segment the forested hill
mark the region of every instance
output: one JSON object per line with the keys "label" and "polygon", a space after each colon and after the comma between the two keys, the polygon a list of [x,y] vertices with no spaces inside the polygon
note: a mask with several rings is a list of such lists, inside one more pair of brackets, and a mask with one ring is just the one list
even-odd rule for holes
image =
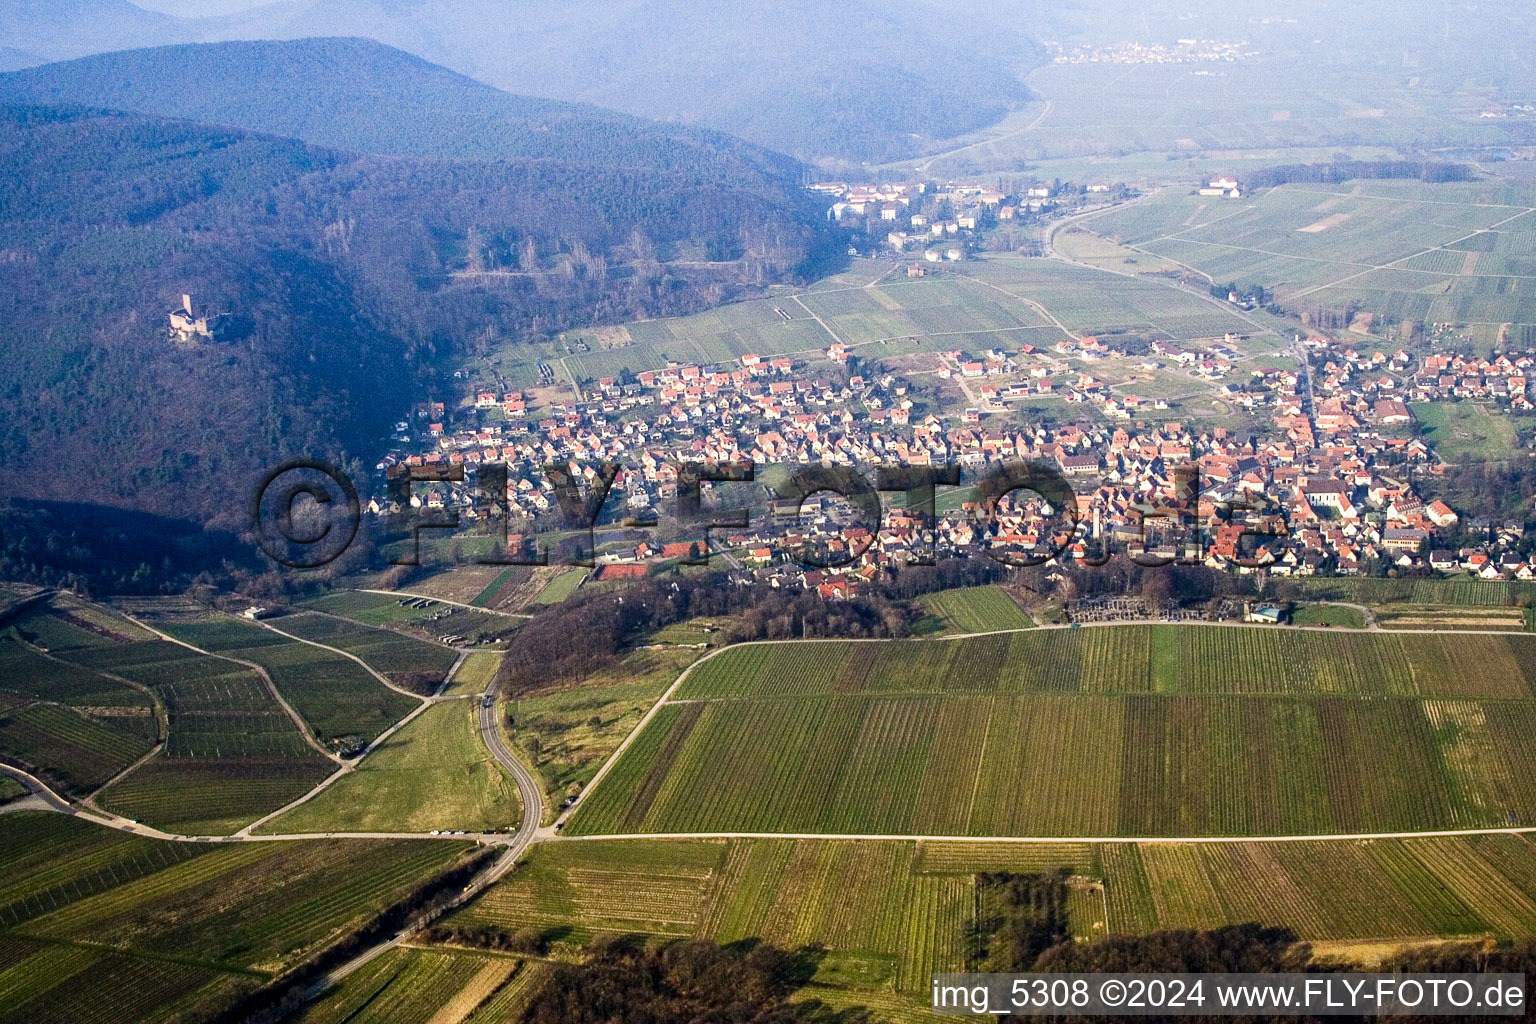
{"label": "forested hill", "polygon": [[[0,105],[0,307],[0,494],[116,505],[238,526],[256,474],[293,455],[372,457],[383,434],[409,401],[415,380],[454,347],[580,322],[686,311],[726,297],[743,284],[788,276],[822,242],[818,218],[793,183],[758,174],[732,183],[685,171],[587,165],[558,160],[436,161],[343,153],[284,138],[134,114]],[[191,292],[200,307],[235,313],[229,339],[182,349],[168,341],[166,312]]]}
{"label": "forested hill", "polygon": [[[930,144],[991,125],[1030,98],[1022,77],[1049,58],[1034,35],[1058,5],[1016,0],[848,0],[835,4],[806,0],[719,5],[653,0],[569,0],[542,4],[501,0],[286,0],[258,4],[235,14],[212,13],[227,6],[180,2],[177,18],[145,11],[124,0],[7,0],[0,21],[0,46],[12,46],[56,60],[137,47],[243,39],[307,40],[320,37],[357,36],[380,41],[513,93],[585,102],[647,118],[705,126],[805,159],[878,163],[916,154]],[[161,69],[167,94],[177,92],[184,73],[199,87],[211,71],[194,58],[187,68],[170,59]],[[329,78],[352,71],[344,60],[326,71]]]}
{"label": "forested hill", "polygon": [[800,168],[790,159],[720,133],[674,124],[665,124],[586,105],[512,95],[378,42],[353,38],[327,38],[280,42],[239,42],[169,46],[104,54],[0,75],[0,102],[81,105],[159,115],[270,132],[334,148],[379,154],[486,160],[557,159],[588,165],[681,172],[699,181],[743,185],[767,178],[794,179]]}

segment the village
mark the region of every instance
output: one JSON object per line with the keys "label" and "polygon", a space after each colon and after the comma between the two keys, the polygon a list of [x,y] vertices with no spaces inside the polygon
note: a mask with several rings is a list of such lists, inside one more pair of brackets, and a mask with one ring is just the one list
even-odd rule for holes
{"label": "village", "polygon": [[1045,217],[1079,211],[1094,204],[1120,200],[1134,194],[1123,185],[1098,181],[1085,184],[1057,181],[999,182],[993,185],[976,182],[851,184],[841,181],[818,182],[808,186],[811,191],[834,200],[827,211],[827,219],[863,230],[871,246],[895,253],[920,255],[925,263],[957,262],[967,258],[995,237],[1014,249],[1026,241],[1015,229]]}
{"label": "village", "polygon": [[[1263,417],[1268,429],[1244,435],[1154,416],[1168,404],[1113,389],[1074,365],[1115,351],[1090,336],[1041,350],[943,351],[934,377],[955,383],[974,403],[955,410],[933,402],[930,384],[865,365],[843,379],[825,368],[847,363],[849,353],[834,343],[815,364],[789,357],[742,356],[734,365],[680,365],[592,382],[579,398],[536,411],[525,392],[476,389],[452,409],[442,402],[422,403],[400,434],[417,440],[379,464],[380,474],[444,476],[443,469],[462,468],[462,482],[415,484],[408,509],[375,496],[367,510],[378,515],[407,515],[418,509],[455,511],[470,525],[477,521],[476,469],[489,463],[508,466],[507,506],[517,532],[555,531],[561,519],[547,465],[565,464],[575,480],[593,483],[600,463],[618,464],[606,522],[662,523],[656,530],[626,530],[598,548],[599,577],[644,574],[656,561],[721,553],[733,570],[777,586],[813,586],[832,597],[847,596],[893,563],[969,551],[1020,564],[1081,560],[1094,564],[1116,551],[1153,563],[1175,560],[1233,572],[1279,576],[1469,573],[1485,579],[1536,580],[1536,562],[1522,546],[1524,521],[1464,517],[1433,493],[1444,462],[1414,430],[1410,403],[1480,401],[1502,417],[1531,408],[1527,380],[1536,351],[1504,353],[1490,359],[1436,353],[1416,361],[1405,351],[1367,353],[1320,336],[1296,340],[1306,362],[1238,371],[1237,339],[1228,336],[1199,350],[1153,341],[1153,356],[1213,385],[1225,402]],[[1076,508],[1053,508],[1043,500],[1002,501],[992,515],[960,488],[941,493],[936,523],[904,509],[888,509],[880,524],[861,523],[844,502],[813,496],[797,514],[762,490],[749,526],[689,537],[675,521],[679,463],[751,463],[759,469],[824,464],[854,467],[872,478],[876,466],[960,467],[969,484],[996,464],[1017,460],[1048,464],[1072,484]],[[1038,423],[1019,421],[1009,403],[1044,396],[1060,400],[1061,414]],[[825,567],[799,564],[794,555],[808,548],[824,553]]]}

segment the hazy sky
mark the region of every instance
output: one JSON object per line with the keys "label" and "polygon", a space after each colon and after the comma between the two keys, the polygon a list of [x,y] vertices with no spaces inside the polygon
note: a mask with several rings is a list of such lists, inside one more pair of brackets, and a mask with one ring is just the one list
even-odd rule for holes
{"label": "hazy sky", "polygon": [[202,15],[213,16],[235,13],[259,6],[272,0],[132,0],[137,6],[149,10],[181,16],[193,17]]}

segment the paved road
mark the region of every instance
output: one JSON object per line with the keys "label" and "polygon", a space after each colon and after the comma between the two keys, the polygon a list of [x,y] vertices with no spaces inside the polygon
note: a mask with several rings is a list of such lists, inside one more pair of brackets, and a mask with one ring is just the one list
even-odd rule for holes
{"label": "paved road", "polygon": [[523,814],[520,825],[510,844],[510,849],[520,854],[532,839],[542,820],[543,808],[542,788],[531,772],[507,747],[497,725],[498,707],[496,701],[495,681],[493,680],[482,697],[478,711],[482,739],[490,753],[517,782]]}
{"label": "paved road", "polygon": [[966,152],[970,150],[998,143],[1032,131],[1042,123],[1051,112],[1054,106],[1053,101],[1046,101],[1044,107],[1035,119],[1022,128],[986,138],[944,152],[931,155],[920,164],[916,165],[914,169],[918,175],[926,174],[931,165],[940,160]]}
{"label": "paved road", "polygon": [[508,750],[497,724],[496,684],[494,678],[480,698],[478,713],[482,740],[494,758],[517,782],[522,810],[522,819],[517,831],[505,841],[505,850],[493,863],[479,873],[460,894],[433,914],[370,948],[317,980],[306,994],[311,1000],[344,978],[407,940],[413,932],[471,900],[512,870],[519,859],[538,833],[543,813],[542,789],[530,770]]}

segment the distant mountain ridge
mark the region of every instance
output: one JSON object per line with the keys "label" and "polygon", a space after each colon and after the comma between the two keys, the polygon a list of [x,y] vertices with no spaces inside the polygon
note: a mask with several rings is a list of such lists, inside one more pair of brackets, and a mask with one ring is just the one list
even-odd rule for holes
{"label": "distant mountain ridge", "polygon": [[7,0],[5,17],[0,19],[0,47],[10,47],[53,60],[70,58],[104,50],[153,45],[157,43],[188,39],[201,30],[196,19],[184,19],[145,10],[125,0]]}
{"label": "distant mountain ridge", "polygon": [[0,25],[0,43],[57,59],[160,44],[227,40],[359,36],[383,42],[513,92],[594,103],[645,117],[708,126],[802,158],[881,162],[917,152],[927,140],[949,138],[987,125],[1030,98],[1021,76],[1046,58],[1030,32],[1037,19],[1030,7],[1003,0],[852,0],[836,5],[800,0],[719,7],[650,0],[284,0],[230,16],[187,18],[147,12],[124,0],[11,0],[22,9]]}
{"label": "distant mountain ridge", "polygon": [[792,160],[718,133],[680,125],[667,125],[582,104],[512,95],[404,52],[364,38],[324,38],[282,42],[263,41],[173,45],[97,55],[0,75],[0,102],[91,106],[226,125],[282,135],[333,148],[370,153],[454,159],[555,159],[607,167],[651,168],[713,180],[738,182],[761,174],[793,178],[800,170]]}

